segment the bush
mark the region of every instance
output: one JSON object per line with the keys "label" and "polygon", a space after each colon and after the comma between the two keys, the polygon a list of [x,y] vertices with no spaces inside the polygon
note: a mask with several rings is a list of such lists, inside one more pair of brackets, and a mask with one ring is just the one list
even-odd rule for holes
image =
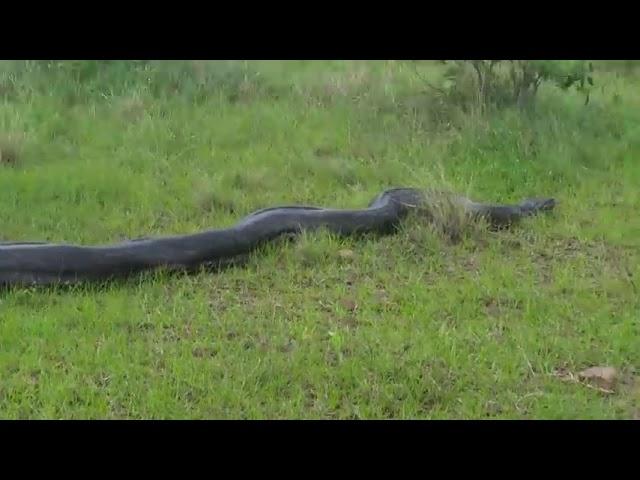
{"label": "bush", "polygon": [[448,99],[467,109],[471,108],[483,111],[492,108],[515,106],[522,108],[533,107],[539,88],[543,83],[553,84],[565,91],[572,88],[585,95],[585,105],[589,100],[590,89],[593,85],[593,66],[591,62],[581,61],[499,60],[479,60],[463,61],[443,61],[447,67],[444,76],[444,84],[433,88]]}

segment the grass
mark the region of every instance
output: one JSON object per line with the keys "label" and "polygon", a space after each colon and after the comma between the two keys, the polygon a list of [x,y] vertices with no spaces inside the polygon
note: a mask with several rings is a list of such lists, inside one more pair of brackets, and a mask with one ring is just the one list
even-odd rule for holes
{"label": "grass", "polygon": [[[455,243],[413,218],[399,235],[380,239],[338,239],[323,233],[303,235],[297,242],[272,245],[252,256],[246,265],[215,274],[167,276],[153,273],[125,282],[60,290],[9,290],[0,295],[0,418],[425,418],[623,419],[640,417],[640,388],[636,379],[640,363],[639,238],[640,77],[633,71],[618,72],[604,63],[597,75],[602,85],[585,108],[580,97],[543,88],[537,111],[530,114],[507,110],[486,116],[441,111],[419,95],[425,87],[407,62],[152,62],[145,64],[71,62],[44,69],[40,63],[4,62],[0,79],[0,151],[12,161],[0,163],[1,240],[42,240],[101,244],[140,236],[190,232],[229,224],[259,207],[295,203],[359,208],[389,186],[446,187],[484,201],[509,202],[536,195],[554,195],[560,202],[554,214],[528,220],[512,231],[469,230]],[[612,395],[559,379],[557,371],[576,372],[595,365],[612,365],[620,371],[620,385]],[[438,75],[438,66],[426,64],[422,76]]]}

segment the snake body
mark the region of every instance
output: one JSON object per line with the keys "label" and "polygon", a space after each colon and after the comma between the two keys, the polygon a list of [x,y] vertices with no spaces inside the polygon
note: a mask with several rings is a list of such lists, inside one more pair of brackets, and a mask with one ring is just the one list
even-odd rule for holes
{"label": "snake body", "polygon": [[[341,236],[369,233],[385,235],[395,232],[402,221],[412,209],[431,207],[430,199],[422,190],[411,188],[396,188],[383,191],[364,209],[340,209],[309,206],[286,206],[266,208],[248,215],[229,228],[215,229],[192,234],[132,240],[105,246],[89,246],[35,242],[0,243],[0,285],[38,285],[71,284],[90,281],[101,281],[164,267],[189,270],[249,253],[266,243],[284,235],[324,229]],[[555,205],[554,199],[530,199],[515,205],[492,205],[474,202],[463,197],[458,197],[459,205],[471,216],[482,217],[495,226],[508,225],[540,211],[552,209]]]}

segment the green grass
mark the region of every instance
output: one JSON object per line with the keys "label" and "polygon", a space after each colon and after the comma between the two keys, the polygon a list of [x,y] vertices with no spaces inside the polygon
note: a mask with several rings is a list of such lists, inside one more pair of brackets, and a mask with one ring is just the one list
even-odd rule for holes
{"label": "green grass", "polygon": [[[536,195],[553,195],[560,201],[554,214],[529,220],[510,232],[471,231],[454,244],[413,218],[399,235],[380,239],[338,239],[323,233],[305,235],[294,243],[272,245],[252,256],[246,266],[192,276],[152,274],[125,282],[60,290],[12,290],[0,293],[0,418],[532,418],[536,419],[629,418],[640,416],[640,390],[635,379],[640,365],[640,222],[637,215],[640,198],[640,75],[601,68],[598,87],[587,107],[578,96],[543,88],[537,110],[532,115],[507,110],[484,117],[457,113],[445,122],[420,94],[425,87],[407,62],[187,62],[138,64],[81,62],[47,70],[36,63],[3,62],[0,85],[0,149],[13,159],[0,164],[1,240],[45,240],[78,243],[107,243],[140,236],[182,233],[229,225],[253,210],[271,205],[297,203],[359,208],[389,186],[446,187],[484,201],[509,202]],[[612,365],[620,371],[620,386],[609,395],[553,375],[559,368],[574,372],[596,365]],[[422,75],[438,75],[438,65],[426,65]]]}

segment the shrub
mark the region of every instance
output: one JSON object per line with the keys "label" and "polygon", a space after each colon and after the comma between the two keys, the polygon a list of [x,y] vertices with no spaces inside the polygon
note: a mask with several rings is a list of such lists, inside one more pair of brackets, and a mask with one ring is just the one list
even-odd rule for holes
{"label": "shrub", "polygon": [[467,109],[476,108],[482,111],[492,108],[500,108],[510,106],[517,106],[521,108],[528,108],[534,105],[539,87],[544,83],[553,84],[565,91],[572,88],[585,95],[585,105],[589,100],[590,89],[593,85],[593,66],[591,62],[581,61],[499,60],[457,60],[443,62],[446,66],[443,85],[433,88],[448,99]]}

